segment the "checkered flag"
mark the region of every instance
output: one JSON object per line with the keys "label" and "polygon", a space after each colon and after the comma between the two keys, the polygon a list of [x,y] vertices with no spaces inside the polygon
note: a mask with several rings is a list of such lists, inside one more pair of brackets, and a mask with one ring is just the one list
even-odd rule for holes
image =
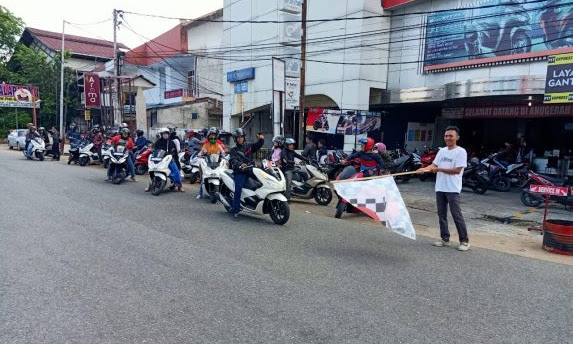
{"label": "checkered flag", "polygon": [[416,236],[415,231],[408,212],[394,179],[390,177],[386,177],[362,181],[358,180],[348,180],[348,182],[338,182],[334,184],[335,189],[340,197],[344,198],[350,204],[357,208],[393,231],[408,238],[415,240]]}

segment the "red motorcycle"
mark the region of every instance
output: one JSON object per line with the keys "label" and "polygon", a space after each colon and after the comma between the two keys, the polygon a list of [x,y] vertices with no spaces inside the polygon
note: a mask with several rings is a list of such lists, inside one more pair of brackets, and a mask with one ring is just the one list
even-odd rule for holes
{"label": "red motorcycle", "polygon": [[[422,168],[424,168],[428,167],[433,164],[433,162],[437,154],[437,151],[426,146],[424,152],[421,157]],[[424,173],[419,175],[419,179],[422,181],[426,180],[431,174],[432,173]]]}
{"label": "red motorcycle", "polygon": [[[530,191],[530,185],[556,186],[561,187],[569,186],[566,179],[558,179],[539,174],[529,171],[529,179],[521,193],[521,200],[524,205],[530,207],[536,207],[544,202],[545,196],[543,195],[534,193]],[[573,206],[573,196],[570,195],[566,196],[554,196],[549,196],[549,200],[566,206]]]}
{"label": "red motorcycle", "polygon": [[136,153],[136,160],[134,165],[135,169],[135,173],[138,175],[142,175],[148,172],[148,164],[149,156],[151,155],[152,151],[151,147],[149,146],[142,149]]}

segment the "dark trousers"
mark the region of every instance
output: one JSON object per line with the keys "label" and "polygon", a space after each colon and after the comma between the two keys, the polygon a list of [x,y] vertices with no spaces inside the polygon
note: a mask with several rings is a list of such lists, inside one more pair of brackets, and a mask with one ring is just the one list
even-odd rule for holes
{"label": "dark trousers", "polygon": [[231,213],[236,214],[240,212],[240,203],[242,190],[250,174],[246,173],[237,173],[235,172],[233,176],[235,187]]}
{"label": "dark trousers", "polygon": [[285,170],[283,174],[284,174],[286,182],[286,190],[284,194],[288,201],[291,197],[291,191],[293,174],[293,170]]}
{"label": "dark trousers", "polygon": [[55,139],[52,145],[52,154],[54,159],[59,159],[60,157],[60,155],[59,142],[56,142]]}
{"label": "dark trousers", "polygon": [[442,240],[449,241],[450,234],[448,228],[447,208],[449,204],[451,214],[453,218],[459,237],[460,243],[465,242],[469,242],[466,225],[461,210],[460,199],[460,195],[456,193],[436,192],[436,198],[438,217],[439,217],[440,233]]}

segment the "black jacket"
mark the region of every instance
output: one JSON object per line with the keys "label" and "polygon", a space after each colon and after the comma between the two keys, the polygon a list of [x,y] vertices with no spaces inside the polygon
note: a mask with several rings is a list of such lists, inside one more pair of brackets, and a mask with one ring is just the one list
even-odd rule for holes
{"label": "black jacket", "polygon": [[168,139],[166,140],[162,138],[161,138],[154,143],[154,151],[157,150],[163,150],[167,152],[167,154],[171,154],[173,157],[173,159],[177,160],[178,158],[177,149],[176,151],[176,146],[172,139]]}
{"label": "black jacket", "polygon": [[287,171],[294,170],[295,166],[295,158],[297,158],[301,160],[307,161],[308,159],[297,153],[293,150],[284,149],[281,153],[281,167],[283,171]]}
{"label": "black jacket", "polygon": [[246,143],[242,145],[237,145],[230,150],[230,165],[234,172],[243,172],[240,168],[241,164],[253,165],[252,155],[256,152],[262,147],[264,143],[264,139],[260,139],[254,143]]}

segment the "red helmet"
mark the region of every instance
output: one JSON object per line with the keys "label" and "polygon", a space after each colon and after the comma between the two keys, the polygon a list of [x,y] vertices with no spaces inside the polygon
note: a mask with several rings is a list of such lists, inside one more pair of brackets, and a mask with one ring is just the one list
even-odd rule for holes
{"label": "red helmet", "polygon": [[375,143],[375,141],[373,138],[367,137],[369,138],[361,138],[359,141],[360,144],[364,145],[363,151],[367,152],[371,151],[374,147]]}

